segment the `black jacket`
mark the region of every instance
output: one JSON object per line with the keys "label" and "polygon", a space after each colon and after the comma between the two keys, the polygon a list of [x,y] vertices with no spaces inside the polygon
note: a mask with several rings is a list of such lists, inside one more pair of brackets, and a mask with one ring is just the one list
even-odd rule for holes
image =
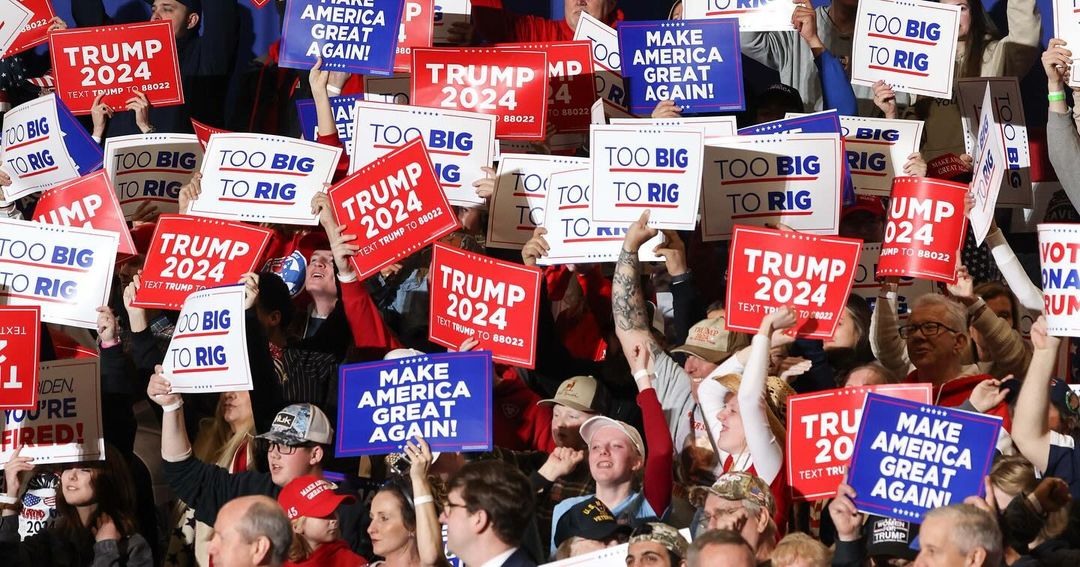
{"label": "black jacket", "polygon": [[[217,513],[224,504],[237,497],[251,495],[264,495],[276,498],[282,488],[272,483],[270,473],[251,471],[232,474],[218,466],[205,463],[193,457],[177,462],[163,462],[163,468],[167,482],[178,498],[186,503],[194,511],[196,519],[209,525],[214,525]],[[373,555],[367,529],[370,522],[368,505],[358,498],[354,504],[343,504],[337,509],[342,537],[355,552],[370,559]]]}
{"label": "black jacket", "polygon": [[[149,120],[158,132],[193,133],[190,117],[214,126],[224,126],[224,107],[229,80],[237,49],[238,8],[236,0],[215,0],[204,2],[200,20],[201,32],[197,29],[176,43],[185,100],[185,105],[150,108]],[[72,15],[79,27],[96,27],[114,23],[105,11],[102,0],[78,0],[71,3]],[[107,126],[106,137],[139,134],[132,112],[117,112]]]}

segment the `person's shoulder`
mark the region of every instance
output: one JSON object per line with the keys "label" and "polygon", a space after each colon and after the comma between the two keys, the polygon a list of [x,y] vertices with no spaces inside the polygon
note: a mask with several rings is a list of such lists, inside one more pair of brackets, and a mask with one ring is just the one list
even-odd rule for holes
{"label": "person's shoulder", "polygon": [[502,566],[503,567],[532,567],[538,564],[532,559],[524,548],[517,548],[513,554],[509,556]]}

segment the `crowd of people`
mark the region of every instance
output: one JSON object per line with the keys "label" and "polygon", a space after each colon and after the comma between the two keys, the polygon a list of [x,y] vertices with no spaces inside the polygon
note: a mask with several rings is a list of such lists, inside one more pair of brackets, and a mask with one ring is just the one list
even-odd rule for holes
{"label": "crowd of people", "polygon": [[[361,282],[350,260],[360,247],[336,222],[325,193],[311,201],[318,228],[277,225],[259,272],[244,275],[246,339],[253,389],[219,394],[175,394],[161,362],[178,314],[133,306],[142,282],[142,254],[117,264],[110,303],[99,308],[96,330],[42,325],[41,360],[99,356],[105,459],[43,466],[16,450],[5,463],[0,508],[0,564],[15,566],[345,565],[518,567],[619,550],[614,562],[637,566],[1046,566],[1080,565],[1080,509],[1070,502],[1080,491],[1080,401],[1058,361],[1063,339],[1047,333],[1041,289],[1030,279],[1033,240],[1008,239],[1010,215],[1001,214],[981,247],[968,234],[954,283],[913,298],[898,278],[884,278],[875,298],[851,293],[832,340],[795,338],[796,311],[786,306],[764,315],[755,334],[731,331],[726,323],[727,242],[704,242],[697,232],[663,231],[658,264],[639,262],[639,250],[659,234],[642,218],[628,226],[617,263],[543,266],[535,370],[497,363],[493,368],[493,449],[482,453],[438,453],[419,437],[384,458],[336,456],[339,368],[345,364],[412,357],[444,350],[428,338],[430,247],[419,250]],[[921,524],[860,512],[853,487],[841,482],[834,497],[809,502],[793,497],[787,474],[788,396],[833,389],[901,383],[930,383],[934,404],[1001,417],[1004,430],[982,494],[929,511]],[[158,109],[136,92],[122,113],[97,100],[84,124],[97,142],[130,133],[191,133],[193,119],[222,129],[300,136],[294,100],[315,99],[319,143],[341,146],[329,97],[359,91],[359,78],[346,73],[278,68],[278,44],[238,70],[239,0],[149,0],[152,19],[172,22],[187,103]],[[819,7],[795,0],[791,31],[741,33],[742,56],[774,79],[762,89],[747,77],[749,108],[736,116],[741,127],[779,119],[787,113],[835,109],[844,115],[925,121],[921,151],[908,157],[905,174],[971,181],[957,101],[911,96],[880,81],[872,87],[852,85],[849,71],[858,0],[834,0]],[[1048,94],[1046,131],[1029,121],[1034,179],[1059,181],[1069,204],[1053,220],[1076,220],[1080,191],[1080,118],[1065,102],[1073,52],[1061,38],[1039,44],[1046,20],[1033,0],[1002,0],[1004,34],[979,0],[939,0],[961,8],[955,77],[1024,77],[1046,73]],[[453,45],[571,40],[583,13],[614,27],[624,18],[616,0],[566,0],[562,20],[515,14],[496,0],[473,0],[471,21],[452,24],[447,35]],[[462,227],[440,242],[534,267],[550,250],[543,227],[518,252],[485,248],[486,209],[458,209]],[[883,241],[886,207],[882,198],[861,196],[845,204],[838,233],[871,243]],[[0,59],[0,91],[11,106],[49,93],[49,83],[32,77],[34,53]],[[72,0],[73,26],[98,26],[122,20],[99,0]],[[136,245],[144,254],[158,212],[147,206],[130,221]],[[53,494],[49,521],[27,533],[25,507],[38,505],[42,494]],[[36,196],[0,203],[3,216],[32,220]],[[202,192],[198,173],[178,193],[181,215]],[[484,200],[492,196],[495,169],[471,183]],[[680,117],[678,101],[662,101],[652,117]],[[679,20],[685,7],[677,0],[665,13]],[[56,17],[49,29],[66,29],[70,23]],[[484,348],[471,339],[456,350]],[[12,183],[0,164],[0,186]]]}

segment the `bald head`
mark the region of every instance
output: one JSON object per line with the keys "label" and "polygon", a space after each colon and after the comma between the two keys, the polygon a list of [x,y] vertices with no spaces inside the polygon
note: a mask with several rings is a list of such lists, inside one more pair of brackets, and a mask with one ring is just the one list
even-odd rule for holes
{"label": "bald head", "polygon": [[219,510],[214,527],[214,534],[209,546],[209,553],[216,567],[246,567],[265,566],[276,567],[282,564],[292,539],[291,525],[277,502],[269,497],[260,495],[239,497],[229,502]]}

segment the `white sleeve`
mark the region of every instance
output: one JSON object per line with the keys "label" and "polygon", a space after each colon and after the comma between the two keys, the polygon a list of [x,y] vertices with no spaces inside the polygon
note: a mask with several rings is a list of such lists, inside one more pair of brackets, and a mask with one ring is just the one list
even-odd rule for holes
{"label": "white sleeve", "polygon": [[739,362],[737,353],[734,353],[721,363],[708,375],[707,379],[723,376],[729,374],[742,374],[746,368]]}
{"label": "white sleeve", "polygon": [[1041,313],[1044,307],[1043,292],[1030,280],[999,228],[988,233],[986,240],[997,265],[1010,289],[1016,296],[1023,307],[1028,310],[1037,313]]}
{"label": "white sleeve", "polygon": [[871,349],[877,360],[896,376],[904,376],[911,372],[913,367],[907,355],[906,342],[898,335],[898,319],[896,313],[896,303],[897,293],[889,291],[884,298],[879,293],[871,315],[870,336]]}
{"label": "white sleeve", "polygon": [[753,337],[751,355],[744,371],[738,393],[739,409],[747,444],[757,475],[770,484],[780,472],[783,464],[783,450],[769,426],[765,396],[766,383],[771,342],[769,336],[759,334]]}

